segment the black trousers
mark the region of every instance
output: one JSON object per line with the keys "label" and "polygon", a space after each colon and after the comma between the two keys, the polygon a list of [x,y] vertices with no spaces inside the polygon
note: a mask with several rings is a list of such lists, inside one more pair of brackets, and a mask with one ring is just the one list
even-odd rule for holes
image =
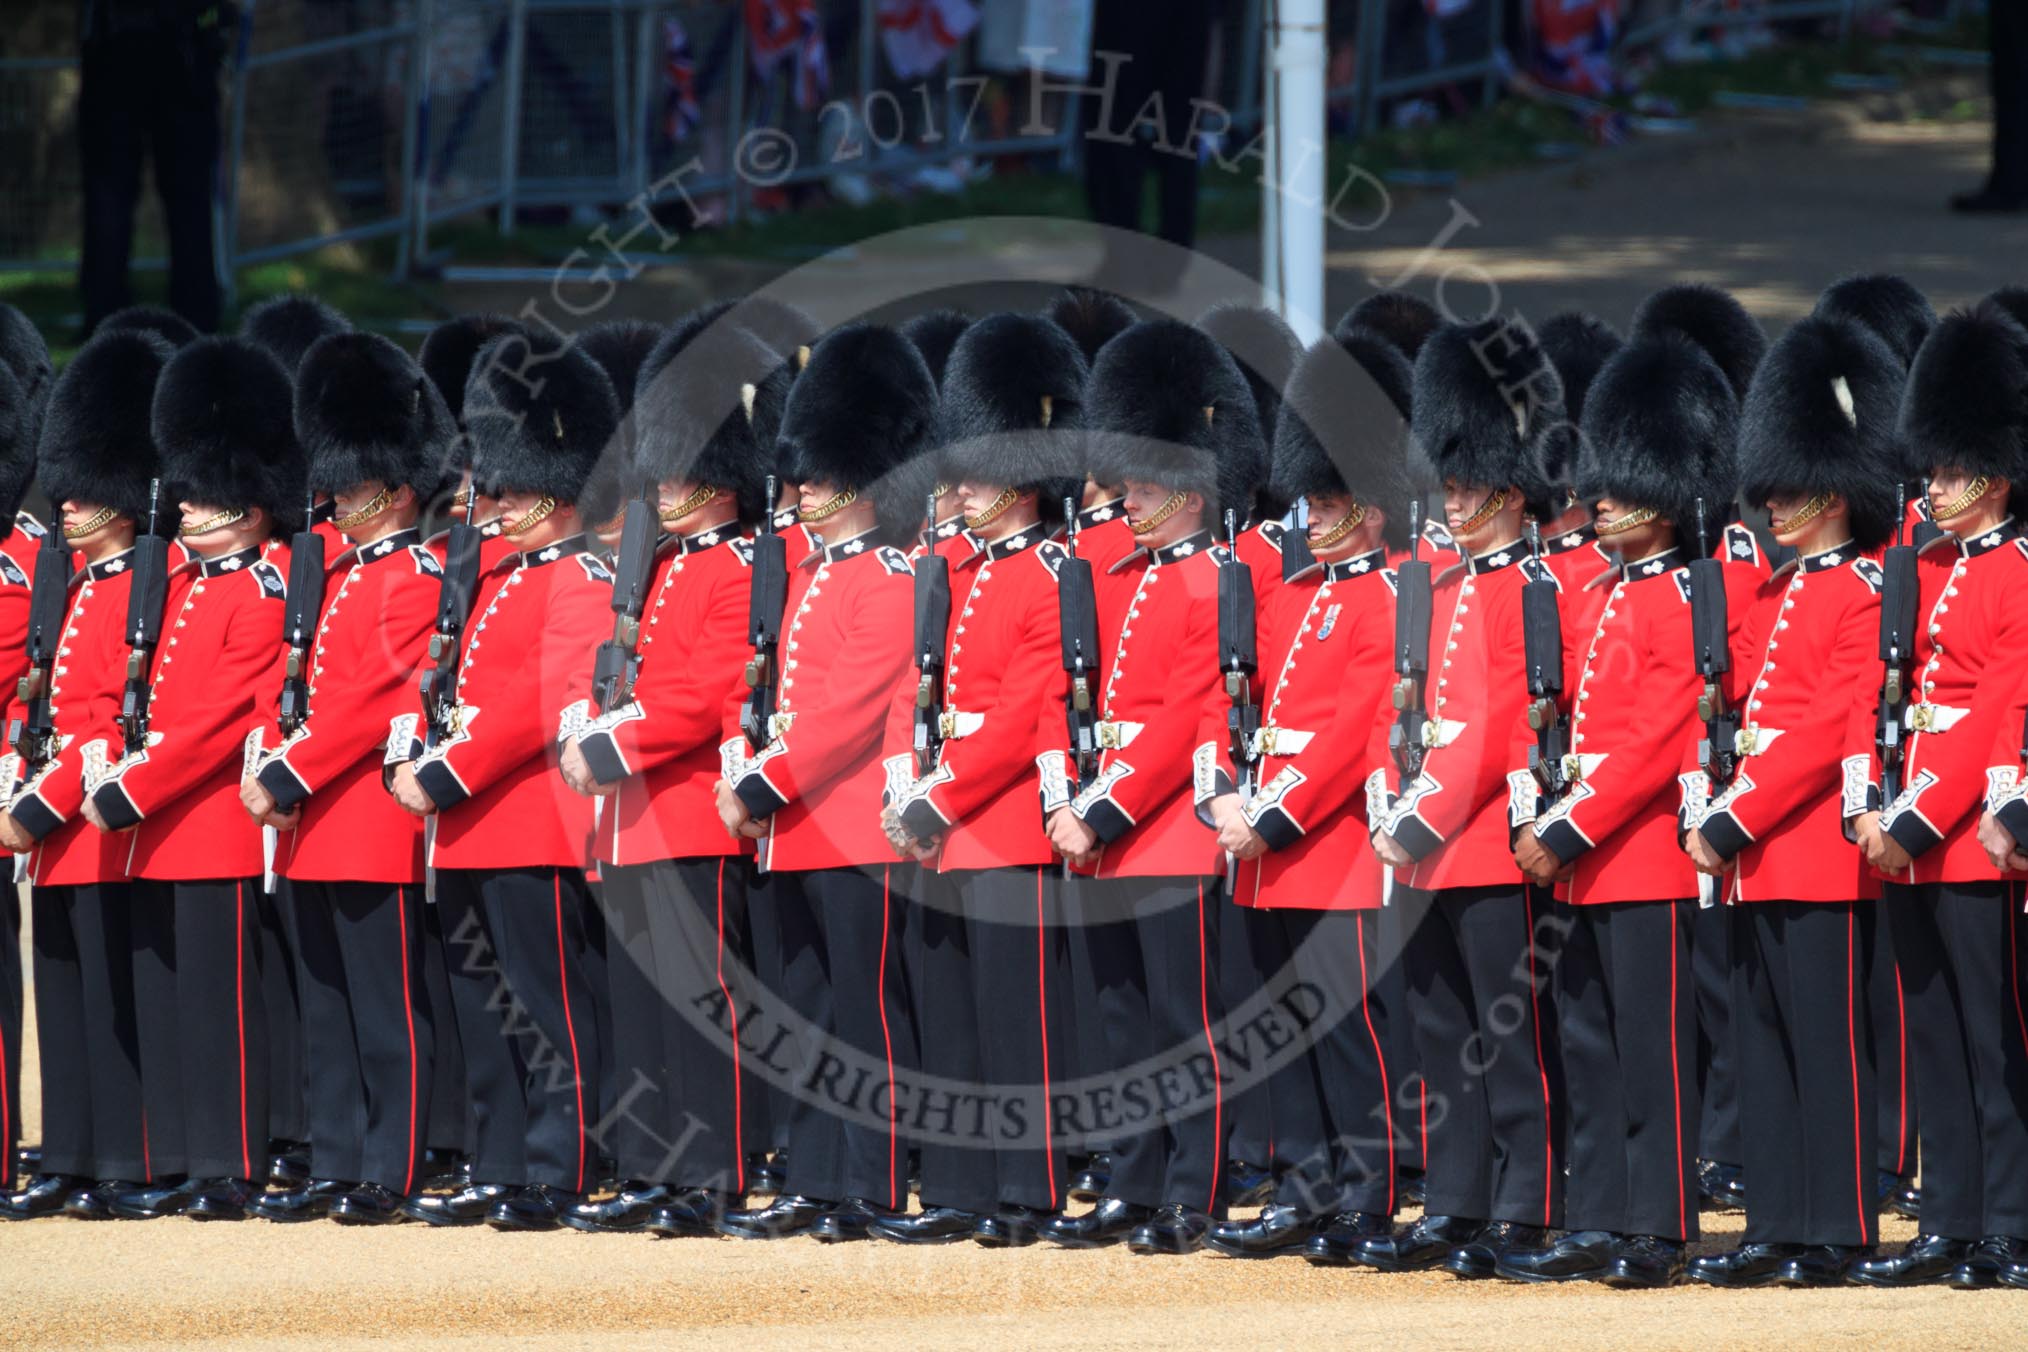
{"label": "black trousers", "polygon": [[1565,1212],[1567,1228],[1685,1240],[1696,1238],[1699,1202],[1694,1169],[1699,1111],[1695,1073],[1696,1027],[1691,972],[1691,937],[1695,900],[1567,907],[1569,929],[1556,971],[1563,1063],[1570,1100],[1570,1148]]}
{"label": "black trousers", "polygon": [[[1235,906],[1221,886],[1219,890],[1219,983],[1222,1003],[1229,1012],[1236,1009],[1258,990],[1263,970],[1273,972],[1286,957],[1278,921],[1267,919],[1269,913],[1253,908]],[[1265,1080],[1253,1086],[1234,1082],[1228,1089],[1227,1106],[1230,1123],[1226,1147],[1229,1159],[1267,1168],[1289,1160],[1283,1149],[1283,1134],[1275,1130],[1274,1099]]]}
{"label": "black trousers", "polygon": [[[0,907],[0,1155],[0,1188],[14,1186],[16,1146],[21,1136],[20,1064],[25,1016],[25,997],[21,943],[21,919],[18,890],[11,882],[0,888]],[[47,1159],[49,1109],[45,1101],[43,1134]]]}
{"label": "black trousers", "polygon": [[1058,1130],[1055,1089],[1063,1005],[1068,992],[1063,903],[1064,883],[1058,870],[1032,867],[985,870],[956,875],[970,939],[969,983],[975,990],[976,1041],[982,1079],[988,1093],[1000,1097],[998,1148],[991,1154],[997,1203],[1054,1211],[1063,1205],[1068,1184],[1068,1147]]}
{"label": "black trousers", "polygon": [[906,1203],[908,1177],[901,1109],[894,1092],[896,1034],[908,1016],[906,995],[897,976],[905,897],[896,894],[889,867],[777,873],[770,884],[783,957],[782,994],[800,1027],[795,1087],[790,1096],[788,1187],[792,1192],[829,1201],[857,1198],[897,1209]]}
{"label": "black trousers", "polygon": [[203,332],[218,328],[220,301],[213,255],[211,207],[213,182],[219,147],[218,68],[214,61],[179,50],[180,45],[145,35],[89,42],[82,49],[78,120],[84,184],[84,226],[80,273],[87,330],[131,301],[128,273],[143,161],[151,161],[168,236],[170,263],[169,299],[171,307]]}
{"label": "black trousers", "polygon": [[2010,883],[1938,883],[1903,889],[1887,907],[1908,1001],[1911,1048],[1921,1109],[1922,1231],[1960,1239],[2028,1235],[2028,1018],[2024,1018],[2023,944],[2020,889]]}
{"label": "black trousers", "polygon": [[574,869],[525,868],[494,870],[438,870],[437,899],[443,909],[453,997],[465,1051],[475,1133],[473,1179],[479,1183],[541,1184],[579,1193],[592,1183],[597,1160],[590,1132],[596,1107],[596,1018],[585,970],[583,917],[590,900],[582,873]]}
{"label": "black trousers", "polygon": [[1220,896],[1218,879],[1193,877],[1136,877],[1078,881],[1108,1043],[1113,1112],[1095,1115],[1101,1129],[1117,1132],[1108,1196],[1148,1207],[1175,1204],[1220,1214],[1226,1109],[1215,1031],[1224,1014],[1216,967]]}
{"label": "black trousers", "polygon": [[434,1029],[425,976],[424,899],[420,885],[335,882],[295,882],[290,890],[301,944],[308,1122],[313,1168],[319,1178],[380,1184],[403,1196],[417,1191],[433,1084]]}
{"label": "black trousers", "polygon": [[1733,1018],[1739,1054],[1744,1163],[1749,1181],[1746,1242],[1865,1246],[1878,1242],[1874,1187],[1876,1093],[1866,1027],[1866,977],[1876,904],[1767,901],[1724,908],[1734,926]]}
{"label": "black trousers", "polygon": [[[597,1061],[591,1068],[596,1091],[587,1104],[587,1118],[595,1127],[610,1122],[615,1105],[615,1069],[612,1059],[613,1037],[612,986],[608,968],[610,940],[602,880],[587,877],[588,904],[583,910],[584,946],[584,968],[596,1032]],[[594,1142],[601,1165],[597,1175],[604,1178],[604,1165],[614,1160],[611,1147],[601,1130],[593,1129]]]}
{"label": "black trousers", "polygon": [[[783,948],[777,903],[778,875],[756,869],[750,862],[745,866],[747,927],[751,951],[751,974],[770,1005],[787,1004]],[[789,1125],[793,1112],[794,1095],[780,1080],[771,1077],[753,1106],[756,1118],[748,1134],[756,1151],[786,1151],[789,1141]]]}
{"label": "black trousers", "polygon": [[1888,914],[1907,893],[1900,884],[1886,884],[1877,910],[1867,976],[1867,1026],[1876,1086],[1876,1161],[1878,1169],[1904,1179],[1913,1179],[1918,1169],[1918,1121],[1915,1076],[1910,1055],[1911,1042],[1908,1004]]}
{"label": "black trousers", "polygon": [[2028,11],[2018,4],[1997,3],[1988,7],[1989,38],[1992,62],[1990,75],[1994,106],[1993,166],[1990,184],[1994,192],[2028,198]]}
{"label": "black trousers", "polygon": [[1737,1038],[1732,1029],[1734,938],[1728,908],[1723,906],[1699,907],[1692,922],[1692,969],[1696,992],[1697,1030],[1696,1068],[1701,1108],[1696,1152],[1700,1158],[1738,1166],[1743,1159]]}
{"label": "black trousers", "polygon": [[264,1179],[269,1109],[267,1032],[260,971],[259,878],[188,881],[136,880],[132,885],[130,937],[135,949],[134,979],[143,1095],[153,1177],[181,1172],[195,1178]]}
{"label": "black trousers", "polygon": [[35,991],[42,1090],[43,1168],[50,1172],[133,1181],[148,1176],[129,918],[132,894],[125,883],[71,886],[40,886],[33,890]]}
{"label": "black trousers", "polygon": [[304,978],[297,925],[295,886],[290,880],[278,877],[274,893],[263,892],[257,900],[261,938],[261,973],[263,1004],[267,1013],[270,1115],[268,1137],[278,1141],[299,1142],[308,1140],[306,1053],[300,990]]}
{"label": "black trousers", "polygon": [[473,1148],[473,1134],[462,1042],[451,988],[443,922],[443,908],[432,901],[420,907],[422,914],[424,997],[433,1034],[432,1091],[427,1106],[426,1146],[439,1151],[469,1153]]}
{"label": "black trousers", "polygon": [[[1093,220],[1102,225],[1139,230],[1144,177],[1155,174],[1158,193],[1158,233],[1163,240],[1188,248],[1194,241],[1198,171],[1197,147],[1186,139],[1193,114],[1190,100],[1203,97],[1206,66],[1204,39],[1212,18],[1207,0],[1174,0],[1162,6],[1107,0],[1097,6],[1093,23],[1093,52],[1121,52],[1130,58],[1116,67],[1108,126],[1095,123],[1107,99],[1089,95],[1081,101],[1087,112],[1085,183]],[[1092,83],[1105,80],[1106,66],[1093,62]],[[1151,125],[1129,130],[1144,112]]]}
{"label": "black trousers", "polygon": [[[985,1073],[981,1048],[980,1010],[992,1007],[974,982],[973,926],[968,919],[958,876],[923,870],[907,923],[917,966],[922,1034],[920,1081],[903,1128],[920,1147],[922,1204],[979,1212],[996,1211],[999,1116],[992,1099],[999,1087]],[[999,1017],[1020,1017],[1015,1010],[995,1009]]]}
{"label": "black trousers", "polygon": [[1433,893],[1397,885],[1393,896],[1406,932],[1404,954],[1408,996],[1427,1099],[1425,1132],[1429,1214],[1501,1220],[1539,1226],[1556,1224],[1560,1208],[1545,1041],[1550,1035],[1544,1000],[1556,936],[1549,917],[1538,917],[1526,889],[1519,885],[1452,889]]}
{"label": "black trousers", "polygon": [[[1422,1172],[1425,1167],[1427,1084],[1421,1072],[1412,1013],[1408,1007],[1405,947],[1408,938],[1401,906],[1387,905],[1368,923],[1377,933],[1380,970],[1366,994],[1390,1073],[1391,1113],[1395,1125],[1397,1174]],[[1560,1112],[1560,1098],[1552,1096],[1552,1108]]]}
{"label": "black trousers", "polygon": [[[1066,918],[1065,944],[1067,989],[1061,1024],[1064,1036],[1059,1041],[1065,1064],[1060,1074],[1066,1082],[1092,1086],[1110,1079],[1114,1065],[1107,1039],[1105,1019],[1099,995],[1098,960],[1092,943],[1095,934],[1103,938],[1100,918],[1086,913],[1093,901],[1079,879],[1059,876],[1058,884]],[[1100,1126],[1094,1114],[1081,1114],[1066,1145],[1076,1155],[1110,1150],[1117,1128]]]}
{"label": "black trousers", "polygon": [[614,1100],[600,1120],[600,1150],[614,1159],[621,1180],[643,1183],[664,1183],[678,1096],[683,1093],[673,1074],[663,1035],[664,992],[656,985],[656,956],[649,921],[649,866],[604,866],[594,900],[607,943],[605,958],[606,995],[611,1011],[611,1041],[604,1060],[611,1067]]}

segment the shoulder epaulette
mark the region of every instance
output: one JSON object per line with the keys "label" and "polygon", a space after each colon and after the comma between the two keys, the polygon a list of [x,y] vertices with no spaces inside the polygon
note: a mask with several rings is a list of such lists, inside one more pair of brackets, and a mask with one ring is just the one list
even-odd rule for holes
{"label": "shoulder epaulette", "polygon": [[408,549],[419,574],[431,576],[441,576],[442,568],[432,551],[424,544],[411,544]]}
{"label": "shoulder epaulette", "polygon": [[257,581],[263,596],[275,599],[282,599],[286,597],[286,582],[282,570],[270,560],[265,558],[256,561],[248,571]]}
{"label": "shoulder epaulette", "polygon": [[908,557],[898,549],[891,546],[882,546],[876,552],[876,556],[889,574],[898,575],[912,575],[913,569]]}
{"label": "shoulder epaulette", "polygon": [[573,557],[583,570],[589,580],[609,585],[613,582],[613,575],[603,562],[594,555],[586,551],[581,551]]}

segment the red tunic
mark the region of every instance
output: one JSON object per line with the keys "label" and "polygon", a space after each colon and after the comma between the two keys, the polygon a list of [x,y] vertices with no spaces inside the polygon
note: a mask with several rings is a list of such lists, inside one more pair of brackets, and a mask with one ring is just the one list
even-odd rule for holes
{"label": "red tunic", "polygon": [[[249,877],[265,871],[262,833],[240,804],[239,789],[246,766],[246,744],[279,680],[282,651],[278,640],[285,601],[284,572],[258,547],[183,564],[171,571],[161,641],[153,661],[149,745],[107,767],[102,780],[94,771],[93,743],[85,747],[87,785],[103,818],[115,831],[133,825],[127,871],[135,878],[181,880]],[[98,755],[109,756],[117,736],[98,746]]]}
{"label": "red tunic", "polygon": [[743,847],[725,832],[716,813],[714,788],[721,772],[720,729],[745,692],[741,676],[749,655],[747,625],[751,587],[751,546],[731,527],[676,538],[665,546],[641,631],[633,701],[595,718],[577,742],[596,780],[619,785],[602,810],[595,847],[601,863],[631,865],[660,860],[738,855]]}
{"label": "red tunic", "polygon": [[509,552],[482,580],[473,621],[465,632],[458,678],[457,732],[423,753],[414,763],[418,783],[440,811],[429,863],[436,868],[582,868],[593,815],[590,801],[570,789],[555,770],[554,749],[561,737],[579,731],[587,715],[568,706],[588,699],[594,650],[609,632],[611,575],[578,536],[529,552]]}
{"label": "red tunic", "polygon": [[262,724],[263,760],[256,774],[283,813],[302,807],[300,826],[279,844],[276,873],[299,880],[413,883],[423,879],[423,824],[390,799],[382,787],[383,749],[391,719],[414,708],[416,679],[437,609],[443,569],[412,528],[336,556],[309,662],[309,719],[284,743],[272,721]]}

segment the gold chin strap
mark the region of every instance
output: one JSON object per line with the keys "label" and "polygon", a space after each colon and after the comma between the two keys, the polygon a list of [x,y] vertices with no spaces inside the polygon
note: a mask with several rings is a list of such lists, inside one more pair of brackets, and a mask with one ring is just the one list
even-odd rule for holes
{"label": "gold chin strap", "polygon": [[1149,517],[1143,520],[1130,523],[1130,532],[1137,536],[1145,535],[1158,528],[1184,505],[1188,494],[1181,490],[1173,492],[1167,500]]}
{"label": "gold chin strap", "polygon": [[113,519],[118,514],[113,507],[102,507],[98,512],[84,522],[74,527],[66,527],[62,529],[62,538],[69,540],[80,539],[95,533]]}
{"label": "gold chin strap", "polygon": [[559,504],[552,496],[545,495],[534,507],[511,527],[502,525],[502,536],[517,536],[529,530],[552,514]]}
{"label": "gold chin strap", "polygon": [[1595,534],[1601,538],[1610,538],[1652,522],[1660,516],[1659,509],[1645,507],[1636,510],[1610,523],[1600,523],[1595,528]]}
{"label": "gold chin strap", "polygon": [[1501,489],[1490,496],[1472,516],[1462,524],[1454,534],[1461,535],[1469,535],[1490,521],[1506,506],[1509,494],[1507,489]]}
{"label": "gold chin strap", "polygon": [[716,485],[700,484],[687,496],[670,509],[659,514],[659,520],[664,523],[674,523],[690,515],[707,503],[718,491]]}
{"label": "gold chin strap", "polygon": [[989,524],[1005,513],[1018,500],[1018,491],[1013,487],[1007,487],[981,512],[975,516],[967,513],[964,518],[966,529],[975,531]]}
{"label": "gold chin strap", "polygon": [[1779,523],[1769,523],[1776,529],[1783,533],[1792,532],[1821,515],[1832,503],[1835,495],[1828,493],[1820,493],[1811,499],[1791,516]]}
{"label": "gold chin strap", "polygon": [[1931,499],[1931,520],[1937,522],[1942,522],[1963,514],[1988,492],[1991,486],[1991,477],[1983,474],[1975,477],[1953,501],[1940,507]]}
{"label": "gold chin strap", "polygon": [[228,509],[218,513],[195,526],[182,528],[179,534],[184,538],[201,536],[233,524],[245,518],[248,513],[243,509]]}
{"label": "gold chin strap", "polygon": [[1362,524],[1366,518],[1366,510],[1364,506],[1355,502],[1345,516],[1323,533],[1313,545],[1313,549],[1328,549],[1338,544]]}
{"label": "gold chin strap", "polygon": [[830,518],[854,503],[857,499],[858,494],[856,489],[846,489],[836,494],[830,499],[813,509],[805,510],[798,506],[798,519],[805,524],[815,524]]}
{"label": "gold chin strap", "polygon": [[392,499],[392,489],[384,486],[373,498],[356,510],[341,517],[334,518],[332,524],[337,530],[346,531],[362,524],[386,509]]}
{"label": "gold chin strap", "polygon": [[950,482],[940,481],[933,487],[933,496],[940,499],[950,494],[954,487]]}

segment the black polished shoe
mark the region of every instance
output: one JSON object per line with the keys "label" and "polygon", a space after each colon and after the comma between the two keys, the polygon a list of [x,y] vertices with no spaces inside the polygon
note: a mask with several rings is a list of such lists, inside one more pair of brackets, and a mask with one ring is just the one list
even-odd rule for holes
{"label": "black polished shoe", "polygon": [[263,1194],[250,1180],[230,1178],[204,1180],[191,1195],[181,1214],[194,1221],[243,1221],[251,1214],[250,1207]]}
{"label": "black polished shoe", "polygon": [[80,1220],[108,1220],[117,1218],[112,1209],[112,1200],[117,1194],[134,1189],[137,1185],[127,1180],[103,1180],[77,1189],[66,1197],[63,1204],[63,1214],[68,1218]]}
{"label": "black polished shoe", "polygon": [[61,1211],[68,1196],[89,1184],[90,1180],[68,1174],[41,1174],[30,1179],[26,1187],[0,1197],[0,1220],[28,1220],[57,1214]]}
{"label": "black polished shoe", "polygon": [[2009,1265],[2001,1270],[1998,1279],[2001,1285],[2020,1290],[2028,1290],[2028,1262],[2018,1262]]}
{"label": "black polished shoe", "polygon": [[1741,1289],[1770,1285],[1784,1262],[1799,1255],[1802,1246],[1791,1244],[1751,1243],[1722,1253],[1706,1255],[1691,1260],[1686,1270],[1690,1282],[1728,1289]]}
{"label": "black polished shoe", "polygon": [[421,1191],[461,1189],[471,1184],[471,1158],[462,1152],[429,1147],[424,1153],[421,1172],[423,1181],[420,1186]]}
{"label": "black polished shoe", "polygon": [[1873,1250],[1844,1246],[1806,1246],[1781,1264],[1773,1280],[1772,1285],[1794,1289],[1826,1288],[1844,1285],[1855,1263],[1873,1257]]}
{"label": "black polished shoe", "polygon": [[568,1211],[583,1200],[582,1194],[553,1185],[535,1184],[520,1188],[501,1198],[485,1213],[486,1223],[497,1230],[519,1232],[544,1231],[557,1228]]}
{"label": "black polished shoe", "polygon": [[774,1239],[802,1233],[833,1209],[834,1203],[794,1194],[779,1197],[767,1207],[726,1212],[716,1223],[718,1233],[741,1239]]}
{"label": "black polished shoe", "polygon": [[1505,1221],[1497,1221],[1488,1224],[1472,1239],[1451,1249],[1441,1265],[1444,1270],[1462,1279],[1481,1280],[1494,1278],[1498,1254],[1509,1249],[1521,1250],[1537,1248],[1546,1243],[1547,1233],[1540,1227]]}
{"label": "black polished shoe", "polygon": [[17,1148],[15,1176],[23,1178],[34,1178],[42,1173],[41,1163],[43,1156],[41,1145],[23,1145]]}
{"label": "black polished shoe", "polygon": [[1940,1282],[1970,1257],[1974,1246],[1973,1242],[1929,1234],[1918,1234],[1898,1254],[1864,1259],[1852,1264],[1847,1279],[1858,1285],[1893,1288],[1925,1285]]}
{"label": "black polished shoe", "polygon": [[1685,1271],[1687,1246],[1681,1241],[1656,1236],[1638,1235],[1623,1239],[1613,1260],[1600,1279],[1606,1285],[1620,1289],[1663,1289],[1681,1282]]}
{"label": "black polished shoe", "polygon": [[278,1223],[292,1223],[316,1220],[326,1215],[335,1201],[358,1185],[350,1181],[316,1180],[294,1190],[265,1194],[255,1199],[250,1206],[251,1213],[262,1219]]}
{"label": "black polished shoe", "polygon": [[117,1219],[144,1220],[181,1214],[189,1204],[198,1187],[198,1181],[186,1179],[173,1184],[154,1182],[139,1184],[112,1194],[108,1201],[109,1209]]}
{"label": "black polished shoe", "polygon": [[1980,1240],[1966,1260],[1955,1267],[1945,1280],[1945,1284],[1956,1290],[1989,1289],[2000,1285],[2002,1274],[2011,1267],[2028,1263],[2028,1242],[2009,1236],[1988,1236]]}
{"label": "black polished shoe", "polygon": [[1362,1240],[1354,1252],[1354,1262],[1386,1272],[1422,1271],[1433,1268],[1446,1259],[1453,1248],[1474,1238],[1484,1228],[1485,1222],[1479,1219],[1438,1215],[1424,1217],[1404,1229]]}
{"label": "black polished shoe", "polygon": [[1956,194],[1950,200],[1951,211],[1961,214],[2011,214],[2028,210],[2028,196],[1996,192],[1990,186],[1976,192]]}
{"label": "black polished shoe", "polygon": [[1133,1231],[1154,1216],[1153,1208],[1112,1198],[1102,1198],[1092,1210],[1078,1216],[1058,1215],[1042,1225],[1042,1238],[1060,1246],[1070,1248],[1099,1248],[1124,1240]]}
{"label": "black polished shoe", "polygon": [[1878,1173],[1876,1183],[1877,1209],[1911,1220],[1919,1220],[1921,1195],[1918,1187],[1902,1176],[1883,1170]]}
{"label": "black polished shoe", "polygon": [[1181,1203],[1170,1203],[1160,1208],[1145,1222],[1131,1231],[1126,1241],[1129,1251],[1139,1256],[1193,1254],[1204,1246],[1212,1225],[1211,1217],[1205,1212]]}
{"label": "black polished shoe", "polygon": [[875,1222],[901,1218],[901,1213],[861,1198],[849,1198],[821,1216],[808,1228],[812,1237],[824,1243],[852,1242],[868,1238]]}
{"label": "black polished shoe", "polygon": [[1112,1169],[1112,1159],[1108,1152],[1097,1152],[1092,1155],[1087,1165],[1073,1176],[1067,1194],[1070,1201],[1096,1204],[1102,1200],[1110,1184]]}
{"label": "black polished shoe", "polygon": [[1695,1165],[1700,1199],[1700,1210],[1722,1212],[1744,1211],[1746,1205],[1743,1169],[1738,1166],[1700,1158]]}
{"label": "black polished shoe", "polygon": [[409,1218],[403,1207],[405,1199],[393,1190],[379,1183],[365,1183],[345,1193],[334,1201],[329,1210],[329,1218],[338,1224],[362,1226],[401,1223]]}
{"label": "black polished shoe", "polygon": [[1618,1256],[1619,1239],[1608,1232],[1594,1230],[1570,1233],[1546,1245],[1530,1249],[1516,1249],[1498,1254],[1494,1274],[1504,1279],[1528,1283],[1550,1283],[1602,1278]]}
{"label": "black polished shoe", "polygon": [[755,1152],[746,1157],[746,1182],[750,1193],[775,1195],[779,1194],[786,1180],[785,1170],[769,1160],[768,1156]]}
{"label": "black polished shoe", "polygon": [[1228,1206],[1240,1209],[1265,1206],[1272,1201],[1275,1190],[1275,1180],[1271,1170],[1245,1161],[1229,1160],[1224,1169],[1224,1195]]}
{"label": "black polished shoe", "polygon": [[1330,1225],[1330,1218],[1316,1218],[1288,1205],[1269,1205],[1252,1221],[1229,1220],[1213,1226],[1204,1239],[1205,1245],[1218,1253],[1237,1258],[1267,1258],[1298,1251]]}
{"label": "black polished shoe", "polygon": [[1397,1187],[1398,1204],[1404,1208],[1415,1208],[1424,1206],[1427,1199],[1427,1184],[1426,1175],[1421,1171],[1405,1171],[1400,1175]]}
{"label": "black polished shoe", "polygon": [[1331,1218],[1322,1229],[1305,1243],[1301,1254],[1307,1261],[1317,1266],[1347,1266],[1353,1264],[1359,1244],[1369,1239],[1385,1237],[1391,1234],[1393,1225],[1392,1219],[1379,1213],[1343,1212]]}
{"label": "black polished shoe", "polygon": [[744,1199],[736,1195],[700,1188],[686,1188],[677,1192],[668,1203],[656,1210],[642,1227],[659,1238],[715,1237],[719,1220],[740,1206]]}
{"label": "black polished shoe", "polygon": [[411,1218],[435,1226],[462,1226],[476,1224],[484,1220],[488,1211],[515,1191],[512,1186],[496,1184],[472,1184],[446,1195],[423,1195],[410,1198],[402,1204],[402,1211]]}
{"label": "black polished shoe", "polygon": [[603,1201],[585,1200],[567,1209],[562,1216],[562,1223],[580,1231],[598,1233],[628,1233],[640,1230],[655,1212],[675,1200],[678,1191],[666,1185],[634,1182],[623,1187],[611,1197]]}
{"label": "black polished shoe", "polygon": [[269,1157],[266,1184],[277,1189],[292,1190],[305,1186],[312,1181],[312,1167],[307,1147],[290,1142],[286,1148]]}
{"label": "black polished shoe", "polygon": [[972,1237],[983,1218],[979,1213],[950,1207],[931,1206],[916,1214],[890,1214],[873,1221],[868,1229],[872,1237],[902,1244],[929,1245],[952,1243]]}
{"label": "black polished shoe", "polygon": [[993,1248],[1019,1248],[1033,1245],[1041,1239],[1043,1226],[1060,1217],[1060,1213],[1019,1205],[1009,1204],[993,1215],[982,1217],[971,1237],[982,1246]]}

